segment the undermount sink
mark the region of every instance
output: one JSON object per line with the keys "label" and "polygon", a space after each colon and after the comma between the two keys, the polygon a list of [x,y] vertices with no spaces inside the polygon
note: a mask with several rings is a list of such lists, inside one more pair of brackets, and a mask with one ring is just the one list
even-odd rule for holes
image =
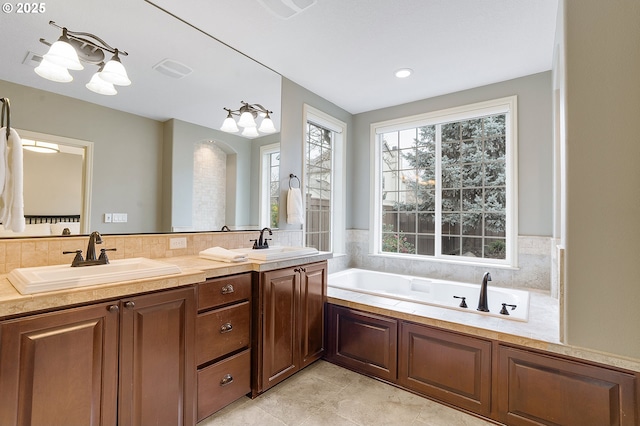
{"label": "undermount sink", "polygon": [[268,261],[275,260],[280,260],[304,256],[317,254],[318,250],[312,247],[279,246],[274,246],[264,249],[240,248],[231,250],[240,253],[247,254],[248,258],[256,260]]}
{"label": "undermount sink", "polygon": [[15,288],[22,294],[30,294],[72,288],[154,277],[182,273],[178,266],[160,261],[144,258],[129,258],[131,259],[111,260],[110,264],[79,267],[72,267],[68,265],[57,265],[14,269],[8,275],[8,279]]}

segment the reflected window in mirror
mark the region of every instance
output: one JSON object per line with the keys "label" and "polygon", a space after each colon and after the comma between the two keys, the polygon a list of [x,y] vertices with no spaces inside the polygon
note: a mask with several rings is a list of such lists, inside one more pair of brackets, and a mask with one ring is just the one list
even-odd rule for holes
{"label": "reflected window in mirror", "polygon": [[278,221],[280,201],[280,143],[265,145],[260,148],[261,165],[260,190],[260,227],[278,228]]}
{"label": "reflected window in mirror", "polygon": [[23,185],[24,213],[26,220],[25,232],[17,233],[6,230],[0,224],[0,238],[11,237],[50,236],[62,235],[66,228],[71,235],[84,234],[89,229],[93,143],[85,141],[20,129],[16,129],[23,142]]}
{"label": "reflected window in mirror", "polygon": [[305,105],[306,128],[305,153],[305,164],[303,184],[305,215],[304,234],[305,246],[313,247],[321,251],[344,252],[345,222],[344,213],[345,209],[344,190],[345,175],[344,160],[344,140],[346,136],[346,123],[309,106]]}

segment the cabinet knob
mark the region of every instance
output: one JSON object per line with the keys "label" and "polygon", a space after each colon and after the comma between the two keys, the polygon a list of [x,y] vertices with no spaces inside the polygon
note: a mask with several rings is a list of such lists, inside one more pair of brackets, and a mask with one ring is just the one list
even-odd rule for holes
{"label": "cabinet knob", "polygon": [[223,324],[220,328],[220,333],[226,333],[232,331],[233,327],[231,323],[225,323],[227,324]]}
{"label": "cabinet knob", "polygon": [[221,380],[220,382],[220,386],[225,386],[233,382],[234,379],[233,378],[230,374],[226,374]]}
{"label": "cabinet knob", "polygon": [[133,308],[135,307],[135,303],[132,301],[129,301],[125,302],[124,306],[129,309]]}
{"label": "cabinet knob", "polygon": [[114,305],[110,305],[108,308],[108,311],[112,313],[117,313],[119,310],[119,306],[115,304]]}
{"label": "cabinet knob", "polygon": [[221,288],[221,294],[225,295],[226,294],[230,294],[234,292],[234,288],[232,284],[227,284]]}

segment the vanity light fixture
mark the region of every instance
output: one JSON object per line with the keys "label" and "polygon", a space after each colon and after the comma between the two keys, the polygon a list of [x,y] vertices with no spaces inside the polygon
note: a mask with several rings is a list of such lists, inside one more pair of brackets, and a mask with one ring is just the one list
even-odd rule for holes
{"label": "vanity light fixture", "polygon": [[[53,21],[49,21],[49,24],[62,30],[62,34],[58,40],[52,44],[41,38],[40,42],[49,46],[49,50],[44,56],[39,66],[34,69],[37,74],[46,79],[57,82],[69,82],[74,80],[68,70],[84,70],[83,62],[99,66],[98,70],[92,77],[86,87],[93,92],[105,95],[116,95],[116,91],[114,85],[127,86],[131,84],[126,71],[120,60],[120,55],[127,56],[127,52],[112,47],[100,38],[90,33],[70,31],[65,27],[60,27]],[[112,54],[111,59],[105,62],[105,52]]]}
{"label": "vanity light fixture", "polygon": [[32,151],[40,153],[56,153],[60,152],[58,144],[46,142],[27,139],[21,139],[23,149]]}
{"label": "vanity light fixture", "polygon": [[[259,131],[266,134],[275,133],[276,129],[273,122],[269,116],[274,112],[268,110],[260,104],[251,104],[241,101],[242,106],[237,110],[232,110],[228,108],[222,108],[227,112],[227,116],[222,125],[221,130],[230,133],[235,133],[239,131],[239,126],[244,128],[241,134],[246,137],[255,137],[259,136]],[[263,118],[258,128],[256,120],[259,116]],[[237,123],[233,116],[239,116]]]}

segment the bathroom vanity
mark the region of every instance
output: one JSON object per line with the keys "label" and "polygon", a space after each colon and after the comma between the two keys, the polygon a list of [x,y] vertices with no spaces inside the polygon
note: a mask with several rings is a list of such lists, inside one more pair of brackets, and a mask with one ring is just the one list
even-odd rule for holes
{"label": "bathroom vanity", "polygon": [[330,254],[324,254],[272,262],[251,261],[234,264],[207,261],[191,255],[163,260],[180,265],[182,274],[28,295],[19,295],[4,276],[0,282],[0,424],[99,424],[103,425],[158,424],[193,425],[244,395],[257,395],[324,355],[324,305],[326,300],[327,260]]}

